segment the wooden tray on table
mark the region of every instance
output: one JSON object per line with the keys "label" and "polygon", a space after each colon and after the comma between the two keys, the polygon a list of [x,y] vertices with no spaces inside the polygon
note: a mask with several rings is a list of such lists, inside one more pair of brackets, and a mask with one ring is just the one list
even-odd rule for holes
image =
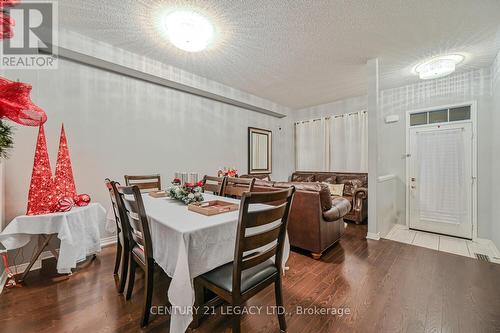
{"label": "wooden tray on table", "polygon": [[209,201],[193,203],[188,205],[188,210],[208,216],[209,216],[235,211],[239,209],[239,204],[235,203],[228,202],[220,200],[212,200],[214,201]]}
{"label": "wooden tray on table", "polygon": [[149,196],[153,197],[154,198],[161,198],[168,197],[169,195],[166,191],[162,190],[158,191],[155,191],[149,192]]}

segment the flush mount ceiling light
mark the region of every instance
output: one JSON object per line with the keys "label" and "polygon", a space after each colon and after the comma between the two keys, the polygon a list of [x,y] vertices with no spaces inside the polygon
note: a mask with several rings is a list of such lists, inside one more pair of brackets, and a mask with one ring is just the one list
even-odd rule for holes
{"label": "flush mount ceiling light", "polygon": [[437,57],[431,59],[416,66],[415,71],[419,76],[423,80],[440,78],[448,75],[454,72],[457,64],[458,64],[464,60],[464,56],[456,54],[452,54],[454,55],[449,55]]}
{"label": "flush mount ceiling light", "polygon": [[170,40],[173,45],[185,51],[192,52],[198,52],[204,50],[209,45],[213,38],[214,34],[214,27],[207,18],[195,12],[184,10],[177,10],[166,15],[164,22],[168,39]]}

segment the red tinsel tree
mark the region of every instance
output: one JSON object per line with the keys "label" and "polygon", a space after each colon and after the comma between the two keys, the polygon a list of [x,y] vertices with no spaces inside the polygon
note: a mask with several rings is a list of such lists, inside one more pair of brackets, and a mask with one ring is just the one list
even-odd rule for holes
{"label": "red tinsel tree", "polygon": [[40,125],[39,130],[34,159],[34,163],[32,173],[29,191],[28,200],[27,215],[38,215],[52,212],[56,203],[56,199],[54,193],[53,181],[49,158],[47,150],[46,141],[43,125]]}
{"label": "red tinsel tree", "polygon": [[63,124],[61,128],[60,141],[58,155],[56,165],[55,178],[54,182],[55,186],[55,194],[58,201],[66,197],[74,198],[77,194],[73,175],[72,168],[67,141]]}

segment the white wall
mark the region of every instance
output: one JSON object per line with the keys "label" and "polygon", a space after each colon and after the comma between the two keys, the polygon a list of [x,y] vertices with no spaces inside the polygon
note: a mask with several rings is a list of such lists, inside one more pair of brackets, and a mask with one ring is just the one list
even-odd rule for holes
{"label": "white wall", "polygon": [[291,116],[294,121],[306,120],[329,116],[355,112],[367,110],[367,96],[358,96],[328,103],[301,109],[292,112]]}
{"label": "white wall", "polygon": [[[381,112],[380,116],[379,155],[380,159],[379,168],[379,174],[393,174],[397,175],[398,190],[400,201],[398,205],[399,223],[405,224],[405,161],[405,118],[408,111],[421,108],[465,102],[473,100],[477,100],[478,126],[477,140],[478,144],[478,237],[489,238],[491,227],[491,160],[492,115],[491,104],[491,72],[489,68],[485,68],[463,73],[452,75],[436,80],[422,81],[418,83],[397,88],[381,91],[380,106]],[[392,124],[384,124],[384,116],[395,114],[400,115],[400,121]]]}
{"label": "white wall", "polygon": [[[192,171],[201,174],[215,174],[220,166],[235,166],[242,173],[247,173],[247,127],[252,126],[273,130],[273,179],[286,179],[293,169],[293,155],[286,149],[279,148],[288,145],[289,120],[276,118],[170,89],[61,59],[57,70],[43,70],[5,71],[1,74],[12,80],[19,80],[33,85],[32,100],[46,111],[48,118],[45,128],[51,163],[54,172],[61,123],[64,123],[69,144],[77,192],[90,194],[92,199],[107,208],[109,204],[109,198],[103,182],[106,177],[123,181],[123,174],[135,174],[160,173],[165,186],[177,171]],[[220,84],[104,44],[95,42],[74,34],[60,35],[62,46],[86,52],[96,56],[184,83],[191,84],[233,98],[268,108],[281,113],[289,113],[287,108]],[[6,220],[10,221],[15,215],[25,214],[28,191],[33,162],[34,150],[38,129],[33,127],[15,126],[14,147],[6,164]],[[101,227],[104,236],[108,236]]]}
{"label": "white wall", "polygon": [[[425,81],[405,86],[381,91],[379,100],[378,143],[378,176],[392,174],[397,177],[393,180],[397,199],[392,220],[405,225],[405,189],[406,185],[405,164],[405,120],[406,112],[415,109],[476,100],[478,107],[478,236],[484,238],[491,238],[492,225],[493,217],[500,216],[500,210],[494,214],[491,207],[496,206],[492,200],[497,194],[491,194],[495,187],[492,183],[492,173],[500,169],[500,160],[496,161],[498,168],[492,167],[492,156],[497,157],[500,140],[500,135],[495,134],[497,142],[491,143],[494,131],[493,123],[499,124],[500,117],[498,112],[494,114],[492,103],[492,85],[490,68],[485,68],[448,76],[441,79]],[[302,120],[322,116],[358,111],[367,107],[367,96],[362,96],[302,109],[295,112],[294,120]],[[396,114],[400,116],[399,122],[388,124],[384,122],[385,115]],[[495,94],[498,108],[498,95],[499,85],[497,80]],[[500,175],[497,179],[497,190],[500,186]],[[500,230],[495,237],[500,240]],[[497,73],[499,66],[497,61]]]}
{"label": "white wall", "polygon": [[491,169],[491,201],[491,238],[499,250],[500,248],[500,206],[499,202],[500,176],[500,125],[500,52],[499,52],[493,65],[492,66],[492,113],[492,149],[491,154],[492,158]]}

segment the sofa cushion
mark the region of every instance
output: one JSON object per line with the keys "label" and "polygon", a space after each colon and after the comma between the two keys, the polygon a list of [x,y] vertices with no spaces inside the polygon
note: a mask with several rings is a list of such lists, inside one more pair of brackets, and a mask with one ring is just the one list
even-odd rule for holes
{"label": "sofa cushion", "polygon": [[331,208],[331,195],[328,186],[325,184],[313,182],[275,182],[273,187],[280,188],[287,188],[293,185],[297,191],[308,191],[319,192],[320,200],[321,207],[323,211],[327,210]]}
{"label": "sofa cushion", "polygon": [[353,203],[353,197],[349,195],[343,195],[342,197],[348,201],[352,206]]}
{"label": "sofa cushion", "polygon": [[339,183],[341,183],[345,185],[344,188],[344,195],[352,195],[354,190],[359,187],[362,187],[362,181],[357,179],[351,179],[349,180],[344,180]]}
{"label": "sofa cushion", "polygon": [[332,201],[332,207],[328,210],[323,212],[323,217],[325,220],[330,222],[335,221],[343,217],[347,214],[348,214],[351,209],[351,205],[348,200],[342,197],[333,197]]}
{"label": "sofa cushion", "polygon": [[337,182],[337,177],[336,175],[328,174],[317,174],[315,177],[315,181],[323,182],[331,184],[336,184]]}
{"label": "sofa cushion", "polygon": [[256,179],[254,185],[254,186],[263,187],[273,187],[274,183],[273,181],[262,180],[260,179]]}
{"label": "sofa cushion", "polygon": [[314,182],[315,180],[315,175],[313,174],[293,174],[292,177],[292,182]]}
{"label": "sofa cushion", "polygon": [[329,187],[330,192],[332,196],[342,196],[344,192],[344,184],[332,184],[324,182],[322,183],[326,185]]}

